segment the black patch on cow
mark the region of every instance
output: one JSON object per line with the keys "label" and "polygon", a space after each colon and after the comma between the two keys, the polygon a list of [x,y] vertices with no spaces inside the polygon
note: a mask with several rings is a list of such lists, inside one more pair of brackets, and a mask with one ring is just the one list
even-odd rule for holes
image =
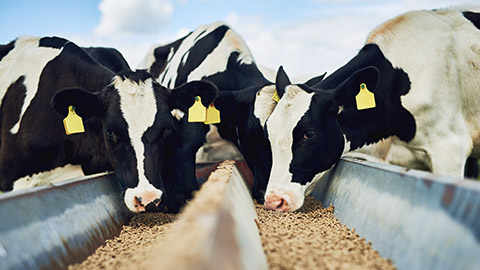
{"label": "black patch on cow", "polygon": [[255,63],[249,64],[239,64],[239,52],[232,52],[228,58],[227,67],[225,71],[220,72],[204,77],[204,79],[211,81],[216,84],[220,91],[235,91],[249,88],[253,86],[263,86],[261,87],[273,84],[267,80],[263,75],[258,68]]}
{"label": "black patch on cow", "polygon": [[12,50],[14,49],[15,45],[15,41],[13,41],[6,45],[0,45],[0,61]]}
{"label": "black patch on cow", "polygon": [[[186,63],[183,65],[181,65],[177,71],[177,77],[175,82],[175,86],[186,82],[187,78],[191,71],[195,70],[207,57],[218,45],[222,40],[229,29],[229,26],[223,25],[213,31],[196,42],[195,44],[186,54],[182,56],[182,63]],[[183,57],[186,57],[188,54],[188,59],[184,61]]]}
{"label": "black patch on cow", "polygon": [[164,46],[158,47],[154,49],[154,56],[155,60],[149,68],[149,72],[151,73],[153,77],[158,78],[159,76],[164,70],[168,61],[168,57],[172,49],[175,54],[181,44],[191,33],[186,36],[174,42]]}
{"label": "black patch on cow", "polygon": [[477,29],[480,29],[480,14],[478,13],[468,11],[464,11],[466,12],[463,12],[463,16],[469,20],[474,24]]}
{"label": "black patch on cow", "polygon": [[109,69],[115,73],[117,73],[123,70],[129,70],[131,69],[127,62],[121,53],[117,50],[113,48],[95,47],[90,47],[86,48],[83,48],[88,54],[100,64],[104,66]]}
{"label": "black patch on cow", "polygon": [[53,48],[60,49],[69,41],[65,39],[57,37],[44,37],[40,39],[39,44],[40,47],[49,47]]}
{"label": "black patch on cow", "polygon": [[196,42],[206,31],[207,30],[204,30],[200,32],[197,36],[198,37],[195,37],[194,41]]}
{"label": "black patch on cow", "polygon": [[305,114],[297,124],[293,131],[293,141],[292,148],[293,158],[290,164],[289,170],[292,174],[292,181],[303,185],[312,180],[315,175],[330,168],[339,160],[344,148],[344,137],[339,123],[336,119],[338,108],[334,101],[334,93],[325,91],[319,92],[313,96],[309,108]]}
{"label": "black patch on cow", "polygon": [[[402,106],[400,97],[408,93],[410,89],[410,81],[407,74],[401,69],[393,67],[376,44],[367,44],[351,61],[314,87],[318,89],[336,89],[335,99],[339,106],[343,107],[342,112],[338,115],[338,119],[347,138],[351,143],[351,149],[355,149],[367,144],[375,142],[388,137],[394,135],[407,142],[414,138],[416,127],[414,117]],[[376,108],[357,111],[355,97],[359,91],[361,82],[366,83],[370,80],[372,82],[366,87],[375,94]],[[378,72],[378,82],[372,81],[370,76],[374,73]],[[365,73],[353,75],[361,69]]]}
{"label": "black patch on cow", "polygon": [[130,70],[123,70],[116,75],[124,79],[122,80],[128,79],[138,84],[139,82],[148,80],[146,79],[150,79],[154,80],[154,79],[150,73],[145,70],[138,70],[134,71]]}
{"label": "black patch on cow", "polygon": [[6,132],[10,133],[10,129],[20,120],[21,109],[25,100],[27,90],[25,84],[25,76],[21,76],[7,88],[5,95],[2,100],[1,111],[8,111],[8,118],[3,118],[2,128],[2,132]]}

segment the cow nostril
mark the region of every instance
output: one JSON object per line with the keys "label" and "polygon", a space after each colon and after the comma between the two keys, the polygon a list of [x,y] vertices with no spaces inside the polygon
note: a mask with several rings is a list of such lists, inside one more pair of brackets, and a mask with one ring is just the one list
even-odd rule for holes
{"label": "cow nostril", "polygon": [[158,202],[161,200],[155,200],[153,201],[147,205],[145,207],[145,211],[154,211],[158,205]]}
{"label": "cow nostril", "polygon": [[281,197],[279,204],[277,205],[277,209],[280,209],[286,206],[287,206],[287,205],[286,201],[282,198]]}

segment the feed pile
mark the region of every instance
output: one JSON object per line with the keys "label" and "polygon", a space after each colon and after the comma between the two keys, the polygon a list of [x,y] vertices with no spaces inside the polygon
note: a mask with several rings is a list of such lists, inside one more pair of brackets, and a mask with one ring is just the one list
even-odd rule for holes
{"label": "feed pile", "polygon": [[[233,163],[222,163],[192,200],[185,208],[180,215],[159,213],[151,213],[137,214],[116,238],[107,241],[82,263],[69,266],[70,270],[85,269],[218,269],[220,264],[224,269],[232,269],[238,261],[238,249],[222,246],[220,250],[213,250],[212,241],[217,236],[213,236],[211,223],[217,218],[216,209],[221,209],[224,191],[232,170]],[[304,205],[299,211],[291,213],[277,212],[265,210],[263,205],[255,204],[257,215],[257,222],[263,246],[270,268],[274,270],[281,269],[396,269],[391,261],[383,258],[362,238],[337,220],[333,215],[334,207],[322,208],[320,202],[308,196]],[[214,231],[222,229],[213,227]]]}
{"label": "feed pile", "polygon": [[396,269],[391,261],[383,258],[371,247],[371,243],[361,238],[355,233],[355,229],[351,230],[341,223],[334,216],[334,207],[322,208],[320,202],[308,196],[303,207],[296,212],[289,213],[266,210],[263,205],[255,204],[258,216],[258,224],[263,245],[271,270],[285,269]]}

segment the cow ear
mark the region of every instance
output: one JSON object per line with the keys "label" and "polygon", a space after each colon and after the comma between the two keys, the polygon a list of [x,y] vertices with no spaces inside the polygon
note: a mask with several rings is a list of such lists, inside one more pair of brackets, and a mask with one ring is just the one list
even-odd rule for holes
{"label": "cow ear", "polygon": [[217,87],[212,83],[208,81],[204,80],[194,81],[182,85],[172,90],[171,99],[169,103],[172,109],[177,108],[185,112],[194,104],[196,96],[200,96],[202,104],[207,107],[217,98],[218,92]]}
{"label": "cow ear", "polygon": [[355,72],[348,78],[339,85],[335,90],[335,99],[338,105],[345,106],[355,106],[356,103],[355,98],[358,93],[359,93],[361,84],[365,84],[369,91],[375,93],[378,84],[379,76],[379,71],[376,67],[372,66],[368,66]]}
{"label": "cow ear", "polygon": [[234,92],[226,91],[220,91],[219,94],[218,98],[217,98],[214,103],[215,107],[221,112],[222,123],[224,121],[228,121],[236,124],[236,120],[239,114],[238,110],[238,106],[240,103],[239,97],[238,93]]}
{"label": "cow ear", "polygon": [[280,66],[277,72],[276,79],[276,87],[278,96],[281,98],[285,92],[285,89],[287,86],[292,84],[286,73],[283,68],[283,66]]}
{"label": "cow ear", "polygon": [[304,84],[310,87],[311,87],[317,84],[322,81],[326,74],[326,71],[325,73],[319,76],[315,77],[312,78],[305,82]]}
{"label": "cow ear", "polygon": [[103,107],[103,103],[100,99],[98,95],[78,88],[66,88],[55,93],[51,100],[51,105],[57,112],[66,117],[69,111],[69,106],[74,106],[76,114],[83,118],[85,120],[93,116],[102,116],[104,113]]}

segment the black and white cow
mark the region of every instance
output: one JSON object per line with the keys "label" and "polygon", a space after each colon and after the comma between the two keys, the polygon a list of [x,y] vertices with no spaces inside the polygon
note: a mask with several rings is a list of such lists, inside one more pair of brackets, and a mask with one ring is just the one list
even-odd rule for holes
{"label": "black and white cow", "polygon": [[[270,147],[264,135],[263,125],[277,103],[272,98],[276,90],[274,84],[265,78],[257,66],[251,53],[243,38],[230,27],[221,22],[217,22],[207,25],[203,25],[179,40],[163,46],[154,46],[147,55],[141,67],[146,67],[161,84],[170,87],[176,86],[189,81],[203,79],[213,82],[219,90],[219,96],[215,102],[215,106],[221,111],[221,123],[216,125],[221,136],[237,145],[254,175],[255,181],[253,189],[253,197],[262,202],[263,200],[271,164],[271,156]],[[198,126],[184,139],[191,139],[194,133],[203,143],[208,126]],[[184,125],[192,125],[187,122],[184,111],[179,114]],[[190,158],[195,159],[195,152],[190,152]]]}
{"label": "black and white cow", "polygon": [[[44,179],[55,171],[70,169],[78,164],[86,175],[114,169],[117,178],[126,189],[124,199],[127,207],[135,213],[158,206],[160,202],[176,209],[180,205],[169,205],[169,197],[176,198],[177,194],[168,193],[183,186],[189,187],[197,184],[178,182],[164,172],[163,165],[170,163],[168,153],[175,150],[178,129],[170,111],[176,108],[184,110],[193,104],[195,96],[200,95],[207,105],[216,98],[216,87],[208,81],[197,81],[186,84],[172,91],[163,87],[145,70],[113,72],[96,62],[82,49],[73,43],[59,37],[35,37],[23,36],[0,48],[0,187],[2,191],[7,191],[37,184],[28,182]],[[67,135],[62,122],[71,109],[83,119],[85,132]]]}
{"label": "black and white cow", "polygon": [[95,60],[102,65],[108,68],[115,73],[126,70],[131,70],[131,69],[127,62],[121,53],[117,50],[113,48],[101,47],[83,47],[84,50]]}
{"label": "black and white cow", "polygon": [[[302,206],[305,194],[309,193],[322,174],[336,163],[342,154],[354,150],[353,155],[361,155],[371,160],[386,162],[412,168],[429,170],[436,173],[462,177],[466,158],[471,155],[477,158],[480,154],[480,22],[480,13],[452,9],[442,10],[409,12],[386,22],[371,32],[365,45],[353,59],[318,84],[309,87],[305,85],[291,85],[286,75],[279,71],[278,89],[285,88],[285,92],[266,124],[273,155],[273,164],[265,199],[265,208],[292,212]],[[365,109],[357,108],[357,97],[363,84],[374,94],[375,107]]]}

